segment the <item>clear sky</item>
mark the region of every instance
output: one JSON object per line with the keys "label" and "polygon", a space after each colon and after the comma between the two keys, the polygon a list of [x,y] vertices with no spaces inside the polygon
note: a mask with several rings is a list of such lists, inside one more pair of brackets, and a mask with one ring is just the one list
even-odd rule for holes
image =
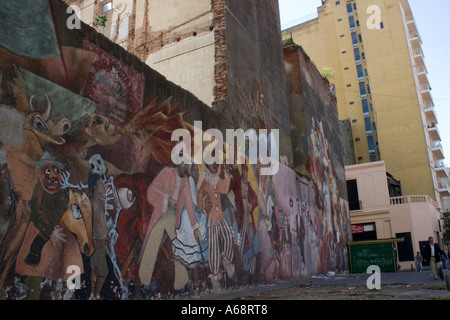
{"label": "clear sky", "polygon": [[[420,34],[423,42],[422,47],[425,58],[425,62],[428,72],[428,78],[432,91],[431,91],[434,103],[438,121],[438,129],[440,133],[444,152],[446,165],[450,167],[450,87],[447,81],[450,75],[450,29],[448,26],[448,21],[450,13],[450,0],[409,0],[410,5]],[[295,25],[297,21],[301,21],[302,17],[317,13],[317,7],[321,6],[321,0],[279,0],[281,25]]]}

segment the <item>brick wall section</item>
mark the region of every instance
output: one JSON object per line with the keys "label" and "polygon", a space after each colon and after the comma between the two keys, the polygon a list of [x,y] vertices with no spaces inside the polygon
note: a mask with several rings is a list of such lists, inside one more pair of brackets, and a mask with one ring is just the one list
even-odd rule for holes
{"label": "brick wall section", "polygon": [[214,26],[215,48],[215,70],[214,74],[215,78],[214,99],[212,106],[214,111],[221,112],[224,106],[227,95],[227,50],[226,27],[226,11],[225,0],[212,0],[212,8],[214,15]]}
{"label": "brick wall section", "polygon": [[290,86],[288,87],[289,92],[293,93],[302,94],[302,87],[301,74],[299,56],[299,50],[297,46],[285,46],[283,52],[284,56],[284,60],[291,68],[289,75],[289,82]]}

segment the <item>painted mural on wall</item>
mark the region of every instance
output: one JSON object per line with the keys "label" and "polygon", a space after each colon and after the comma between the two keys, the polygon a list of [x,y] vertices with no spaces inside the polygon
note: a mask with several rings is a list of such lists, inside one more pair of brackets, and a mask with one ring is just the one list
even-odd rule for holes
{"label": "painted mural on wall", "polygon": [[[260,175],[260,166],[247,163],[234,165],[173,164],[170,154],[176,142],[171,141],[171,133],[179,127],[193,132],[194,127],[184,121],[181,103],[155,93],[145,102],[145,89],[152,86],[142,73],[87,39],[80,48],[58,45],[57,29],[46,27],[48,52],[34,52],[31,58],[27,46],[10,45],[25,40],[11,30],[0,37],[0,293],[1,299],[149,299],[160,294],[223,289],[240,285],[271,283],[283,279],[296,279],[320,272],[346,269],[346,250],[348,215],[345,202],[339,197],[326,139],[317,121],[309,139],[311,180],[301,176],[282,164],[276,175]],[[15,8],[12,0],[0,8],[0,19],[17,13],[33,15]],[[52,24],[51,2],[42,1],[42,20]],[[40,40],[33,38],[36,48]]]}

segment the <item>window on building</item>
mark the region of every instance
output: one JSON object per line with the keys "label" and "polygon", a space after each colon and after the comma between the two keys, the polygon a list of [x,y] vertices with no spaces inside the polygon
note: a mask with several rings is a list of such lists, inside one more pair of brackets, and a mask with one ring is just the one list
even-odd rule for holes
{"label": "window on building", "polygon": [[372,126],[373,130],[376,130],[376,123],[374,122],[373,121]]}
{"label": "window on building", "polygon": [[367,136],[367,140],[368,144],[369,153],[374,153],[375,151],[375,145],[374,141],[373,136]]}
{"label": "window on building", "polygon": [[352,211],[359,210],[361,209],[358,192],[357,184],[357,180],[355,179],[353,180],[347,180],[347,190],[348,194],[349,210]]}
{"label": "window on building", "polygon": [[364,82],[360,82],[359,84],[361,97],[366,97],[367,95],[366,87]]}
{"label": "window on building", "polygon": [[370,162],[376,162],[377,161],[376,156],[377,155],[372,154],[371,156],[370,154],[369,160],[370,158]]}
{"label": "window on building", "polygon": [[356,26],[354,16],[349,16],[349,22],[351,31],[352,30],[354,30]]}
{"label": "window on building", "polygon": [[360,241],[377,240],[377,236],[375,223],[367,223],[363,224],[354,224],[350,227],[352,227],[352,235],[353,241]]}
{"label": "window on building", "polygon": [[361,61],[361,56],[359,48],[355,48],[354,50],[355,60],[356,63],[360,63]]}
{"label": "window on building", "polygon": [[413,261],[415,256],[412,241],[411,232],[406,232],[408,233],[396,233],[396,238],[403,238],[403,241],[397,243],[398,255],[398,256],[400,262],[407,261]]}
{"label": "window on building", "polygon": [[364,115],[368,115],[369,113],[369,104],[367,99],[363,99],[362,101],[363,113]]}
{"label": "window on building", "polygon": [[351,34],[353,46],[357,46],[358,44],[358,39],[357,34],[356,32],[352,32]]}
{"label": "window on building", "polygon": [[372,133],[372,129],[371,120],[369,117],[365,117],[367,118],[364,118],[366,131],[366,134],[370,134]]}
{"label": "window on building", "polygon": [[110,11],[112,8],[112,3],[110,2],[103,4],[102,8],[102,12],[104,13]]}
{"label": "window on building", "polygon": [[362,37],[360,33],[358,36],[358,39],[361,44],[363,41],[362,42]]}
{"label": "window on building", "polygon": [[357,10],[357,6],[355,2],[353,5],[353,9],[356,11]]}
{"label": "window on building", "polygon": [[357,70],[358,80],[363,80],[364,78],[363,68],[362,65],[358,65],[356,66]]}
{"label": "window on building", "polygon": [[384,24],[382,21],[380,24],[380,28],[383,29],[384,29]]}
{"label": "window on building", "polygon": [[353,14],[353,7],[351,3],[348,3],[347,6],[347,11],[349,15]]}
{"label": "window on building", "polygon": [[340,1],[336,1],[335,3],[337,6],[340,5]]}

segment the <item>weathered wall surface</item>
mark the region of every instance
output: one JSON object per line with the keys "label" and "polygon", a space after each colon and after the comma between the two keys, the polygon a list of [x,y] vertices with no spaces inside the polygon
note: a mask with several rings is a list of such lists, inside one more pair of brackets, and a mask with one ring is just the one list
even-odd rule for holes
{"label": "weathered wall surface", "polygon": [[336,186],[340,194],[339,197],[347,198],[345,173],[343,164],[344,155],[341,142],[342,138],[341,127],[338,116],[335,96],[327,81],[323,79],[319,72],[302,47],[295,44],[285,44],[284,49],[284,58],[286,71],[289,107],[290,109],[292,146],[295,160],[294,167],[296,171],[309,175],[314,180],[314,176],[322,178],[325,171],[334,177]]}
{"label": "weathered wall surface", "polygon": [[[175,129],[186,129],[193,137],[195,121],[202,121],[202,129],[217,128],[223,130],[240,126],[214,111],[188,91],[170,82],[136,57],[84,24],[78,29],[68,29],[66,5],[56,0],[35,0],[31,6],[28,1],[7,1],[0,8],[0,23],[5,31],[0,35],[0,110],[2,122],[0,129],[0,290],[2,299],[88,298],[92,296],[103,299],[128,299],[149,298],[160,293],[180,293],[252,284],[270,283],[279,279],[294,279],[314,273],[346,268],[346,225],[349,219],[343,210],[346,202],[335,191],[336,172],[329,170],[322,189],[315,188],[316,181],[301,177],[284,164],[274,176],[260,175],[261,166],[253,164],[222,166],[196,164],[175,166],[170,156],[177,142],[170,140]],[[72,280],[78,269],[81,275],[80,289],[62,291],[58,283]],[[268,79],[260,70],[259,74],[265,86],[265,101],[276,101]],[[244,81],[240,89],[245,97],[251,96],[255,87]],[[326,128],[319,137],[333,136]],[[228,103],[239,100],[237,92]]]}
{"label": "weathered wall surface", "polygon": [[[226,16],[226,49],[227,96],[222,110],[225,117],[229,119],[234,123],[239,123],[239,127],[246,129],[250,128],[259,129],[280,129],[280,157],[285,164],[292,166],[292,154],[290,142],[290,123],[285,91],[285,75],[283,64],[282,48],[278,6],[278,1],[267,0],[258,2],[250,1],[227,0],[225,12]],[[246,88],[252,87],[251,92]]]}

